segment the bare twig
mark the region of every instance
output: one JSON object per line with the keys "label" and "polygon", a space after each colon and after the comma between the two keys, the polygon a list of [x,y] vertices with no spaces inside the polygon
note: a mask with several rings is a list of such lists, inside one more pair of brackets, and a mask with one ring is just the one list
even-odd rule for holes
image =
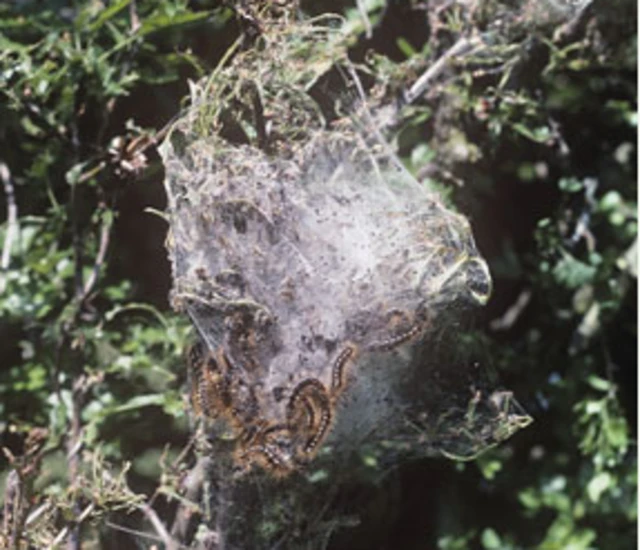
{"label": "bare twig", "polygon": [[369,19],[366,7],[363,2],[363,0],[357,0],[357,8],[363,21],[365,29],[365,35],[367,39],[371,38],[373,33],[370,19]]}
{"label": "bare twig", "polygon": [[12,549],[17,548],[21,532],[21,528],[16,528],[19,521],[19,516],[23,498],[22,483],[18,471],[14,469],[10,471],[6,479],[4,495],[3,528],[3,537],[5,541]]}
{"label": "bare twig", "polygon": [[480,37],[476,36],[470,38],[466,37],[462,37],[419,77],[407,93],[405,98],[407,103],[410,104],[414,102],[424,94],[432,81],[448,67],[451,60],[456,57],[465,54],[482,43]]}
{"label": "bare twig", "polygon": [[[11,255],[11,249],[18,232],[18,212],[15,197],[14,189],[10,171],[8,167],[4,162],[0,162],[0,179],[2,179],[3,187],[7,202],[7,226],[0,264],[0,268],[4,270],[8,269]],[[4,279],[0,284],[4,286]],[[4,288],[0,288],[1,293]]]}
{"label": "bare twig", "polygon": [[49,501],[46,501],[38,507],[29,514],[25,522],[25,527],[29,527],[33,524],[39,520],[42,515],[51,510],[53,504]]}
{"label": "bare twig", "polygon": [[530,302],[532,295],[531,289],[526,289],[521,292],[516,300],[507,310],[502,316],[491,321],[490,328],[494,331],[505,331],[511,329],[517,321]]}
{"label": "bare twig", "polygon": [[[211,463],[211,458],[204,456],[199,458],[193,468],[189,471],[182,484],[184,491],[184,499],[189,502],[197,503],[201,496],[204,483],[207,477],[207,473],[210,469]],[[183,503],[178,507],[171,531],[172,535],[179,540],[184,542],[191,522],[194,516],[193,508]]]}
{"label": "bare twig", "polygon": [[[72,492],[75,492],[78,488],[79,483],[78,478],[80,474],[80,451],[82,444],[82,430],[81,415],[82,407],[87,386],[86,382],[87,377],[83,375],[73,383],[70,435],[67,439],[67,458],[69,477]],[[67,530],[70,531],[67,546],[69,550],[79,550],[81,546],[79,525],[81,521],[77,520],[72,527],[67,526]],[[74,497],[73,507],[77,514],[80,512],[78,499]]]}
{"label": "bare twig", "polygon": [[74,263],[74,293],[77,303],[81,303],[83,292],[83,242],[79,225],[77,209],[77,200],[78,188],[77,181],[71,185],[71,195],[70,199],[71,211],[70,217],[72,233],[72,240]]}
{"label": "bare twig", "polygon": [[[347,62],[346,66],[351,78],[355,85],[362,102],[362,108],[370,125],[370,129],[376,137],[378,142],[384,149],[389,157],[400,171],[406,174],[408,174],[406,167],[398,159],[380,130],[379,126],[369,108],[366,95],[362,84],[352,63]],[[374,163],[374,168],[377,168]]]}
{"label": "bare twig", "polygon": [[151,534],[127,527],[123,525],[117,524],[110,521],[106,521],[105,524],[109,528],[138,537],[158,542],[162,542],[162,539],[159,537]]}
{"label": "bare twig", "polygon": [[5,547],[15,550],[22,548],[22,542],[24,538],[24,526],[32,505],[32,497],[33,483],[39,472],[44,448],[48,435],[48,430],[40,428],[33,428],[29,433],[25,442],[24,454],[16,457],[6,448],[2,449],[13,469],[9,473],[5,486],[3,518],[3,528],[0,534],[0,543]]}
{"label": "bare twig", "polygon": [[[175,459],[174,459],[172,463],[168,468],[174,471],[179,468],[180,464],[185,460],[188,454],[196,443],[197,433],[194,433]],[[160,485],[148,501],[149,506],[153,506],[157,497],[163,493],[163,486]],[[165,454],[164,452],[160,460],[160,464],[164,473],[165,467],[164,458],[165,460]],[[196,496],[190,500],[195,500]]]}
{"label": "bare twig", "polygon": [[131,35],[135,34],[141,26],[140,18],[137,12],[137,5],[135,0],[133,0],[129,6],[129,13],[131,25]]}
{"label": "bare twig", "polygon": [[173,539],[160,519],[153,508],[152,508],[147,504],[143,504],[138,508],[142,511],[153,526],[158,535],[161,539],[165,546],[165,550],[178,550],[179,546],[177,542]]}
{"label": "bare twig", "polygon": [[561,44],[566,44],[579,33],[586,20],[591,12],[588,8],[590,8],[592,4],[592,0],[581,1],[573,3],[569,10],[569,19],[554,32],[553,37],[554,42]]}
{"label": "bare twig", "polygon": [[[83,292],[83,300],[87,298],[96,283],[101,269],[104,262],[109,245],[110,239],[110,233],[112,225],[111,218],[107,216],[103,218],[100,234],[100,242],[98,251],[91,274],[84,285]],[[104,211],[104,205],[102,207]]]}
{"label": "bare twig", "polygon": [[95,504],[90,502],[84,509],[77,517],[74,522],[73,526],[66,525],[58,534],[47,548],[47,550],[52,550],[56,549],[61,542],[68,536],[71,534],[70,541],[73,536],[73,531],[78,530],[82,522],[92,513],[95,508]]}

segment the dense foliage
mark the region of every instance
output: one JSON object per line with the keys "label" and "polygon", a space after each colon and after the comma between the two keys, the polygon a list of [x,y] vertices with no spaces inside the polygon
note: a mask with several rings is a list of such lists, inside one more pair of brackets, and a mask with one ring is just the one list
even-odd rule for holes
{"label": "dense foliage", "polygon": [[[336,532],[330,548],[552,549],[629,548],[635,546],[637,510],[636,403],[637,288],[636,5],[628,0],[586,2],[577,12],[563,13],[554,1],[516,4],[510,1],[444,2],[332,2],[353,34],[352,58],[379,66],[401,93],[464,36],[481,36],[486,48],[451,61],[453,69],[432,83],[422,99],[406,107],[395,141],[407,165],[421,179],[434,181],[472,221],[480,248],[490,264],[495,281],[494,295],[473,338],[482,342],[482,363],[490,366],[536,420],[531,427],[470,463],[427,459],[389,473],[381,484],[354,489],[353,510],[361,525]],[[253,13],[218,2],[167,0],[117,0],[108,3],[23,1],[0,5],[0,178],[3,182],[0,275],[0,431],[2,439],[3,519],[0,548],[43,548],[70,540],[71,547],[122,548],[174,543],[181,510],[186,473],[193,463],[184,387],[183,355],[190,328],[167,304],[170,275],[164,247],[162,168],[154,149],[187,92],[189,80],[210,74],[239,35],[250,48],[257,29]],[[318,3],[302,2],[307,15],[318,14]]]}

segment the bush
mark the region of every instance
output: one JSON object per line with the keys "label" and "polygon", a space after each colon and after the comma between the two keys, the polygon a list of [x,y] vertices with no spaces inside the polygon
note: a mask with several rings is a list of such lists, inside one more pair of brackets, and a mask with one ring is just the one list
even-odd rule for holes
{"label": "bush", "polygon": [[[350,56],[388,78],[401,95],[440,59],[448,64],[403,112],[393,141],[408,168],[420,179],[440,187],[472,221],[476,238],[494,276],[494,297],[469,338],[483,350],[479,361],[491,365],[536,421],[513,439],[468,463],[424,459],[388,473],[382,480],[357,479],[345,502],[346,524],[331,537],[330,548],[608,548],[631,548],[636,538],[636,299],[637,295],[636,6],[627,0],[576,3],[573,11],[557,2],[525,3],[491,0],[469,3],[390,2],[333,3],[352,38]],[[187,321],[168,310],[170,273],[163,246],[166,228],[159,159],[154,151],[187,91],[187,80],[209,75],[239,36],[241,48],[254,48],[265,12],[213,2],[122,0],[109,3],[21,2],[0,6],[0,134],[4,139],[0,175],[3,184],[0,274],[0,380],[4,494],[2,543],[9,548],[41,548],[70,541],[71,547],[125,548],[155,542],[205,545],[217,536],[201,505],[202,459],[196,462],[185,407],[183,353],[190,330]],[[459,56],[445,57],[464,38],[474,45]],[[273,529],[286,519],[285,511],[276,511]],[[311,15],[319,6],[303,1],[301,8]]]}

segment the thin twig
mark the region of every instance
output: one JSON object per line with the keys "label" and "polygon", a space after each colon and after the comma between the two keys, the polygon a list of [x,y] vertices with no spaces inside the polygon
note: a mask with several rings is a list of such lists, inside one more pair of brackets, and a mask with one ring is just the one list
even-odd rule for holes
{"label": "thin twig", "polygon": [[18,470],[16,469],[10,471],[6,479],[5,486],[4,496],[3,531],[10,541],[11,548],[16,550],[19,546],[20,538],[22,534],[22,525],[20,525],[20,520],[21,512],[24,507],[24,496],[23,481],[20,477]]}
{"label": "thin twig", "polygon": [[506,331],[512,328],[518,320],[530,302],[532,297],[532,291],[529,289],[523,289],[520,293],[516,300],[507,310],[502,316],[491,321],[490,326],[491,330],[496,331]]}
{"label": "thin twig", "polygon": [[[87,385],[86,383],[87,377],[84,374],[73,383],[70,433],[67,439],[67,456],[68,472],[71,490],[74,494],[73,507],[77,514],[79,511],[79,502],[75,494],[79,487],[79,483],[78,478],[80,474],[80,450],[82,446],[82,426],[81,415],[83,403]],[[81,546],[79,524],[80,526],[80,519],[73,522],[73,527],[69,527],[69,537],[67,541],[67,546],[69,550],[79,550]]]}
{"label": "thin twig", "polygon": [[165,550],[178,550],[179,546],[177,542],[173,539],[160,519],[153,508],[146,504],[143,504],[138,508],[142,511],[153,526],[156,532],[163,542],[165,546]]}
{"label": "thin twig", "polygon": [[[190,503],[197,503],[201,497],[203,486],[211,465],[211,458],[205,456],[199,458],[196,463],[186,476],[182,483],[184,490],[183,499]],[[172,536],[183,542],[184,540],[195,511],[184,502],[178,506],[171,530]]]}
{"label": "thin twig", "polygon": [[[69,534],[72,529],[69,525],[66,525],[58,534],[47,548],[47,550],[54,550]],[[73,531],[79,528],[80,524],[92,513],[95,508],[95,504],[91,503],[80,513],[74,523]]]}
{"label": "thin twig", "polygon": [[83,300],[87,298],[97,281],[101,269],[104,262],[109,245],[110,239],[110,233],[112,225],[111,218],[107,216],[103,220],[100,233],[100,242],[98,252],[95,259],[93,269],[83,288]]}
{"label": "thin twig", "polygon": [[[110,117],[116,106],[117,101],[115,97],[108,100],[105,107],[102,111],[101,123],[95,135],[95,143],[98,149],[102,149],[105,133],[111,121]],[[126,56],[122,61],[119,67],[119,73],[118,77],[121,79],[131,72],[132,61],[139,49],[139,44],[134,43],[132,47],[128,52]],[[133,38],[141,26],[140,19],[137,10],[136,0],[132,0],[129,5],[129,13],[130,23],[129,38]]]}
{"label": "thin twig", "polygon": [[44,503],[30,513],[27,518],[25,522],[25,527],[29,527],[40,518],[40,517],[51,509],[52,505],[50,501],[45,501]]}
{"label": "thin twig", "polygon": [[[194,433],[175,459],[173,461],[170,467],[171,469],[176,470],[180,465],[186,458],[188,454],[196,443],[197,434]],[[153,506],[156,499],[162,492],[162,485],[160,485],[154,492],[150,499],[148,501],[148,505]],[[164,458],[161,458],[161,463],[164,472]],[[195,498],[191,500],[195,500]]]}
{"label": "thin twig", "polygon": [[108,527],[115,530],[142,538],[158,542],[162,542],[162,539],[158,536],[127,527],[123,525],[117,524],[110,521],[106,521],[105,524]]}
{"label": "thin twig", "polygon": [[[397,157],[380,130],[379,126],[369,108],[366,95],[362,84],[352,63],[347,61],[347,69],[357,90],[362,102],[362,108],[365,115],[368,120],[370,128],[379,143],[385,151],[388,157],[402,173],[409,176],[410,181],[412,178],[406,168]],[[374,161],[374,168],[379,172],[375,164],[375,159]]]}
{"label": "thin twig", "polygon": [[[0,162],[0,179],[2,179],[3,187],[7,202],[7,226],[0,264],[1,270],[8,270],[13,243],[18,233],[18,212],[12,179],[8,166],[4,162]],[[3,287],[6,284],[4,278],[0,283]],[[5,289],[0,288],[0,294]]]}
{"label": "thin twig", "polygon": [[[106,521],[105,524],[108,527],[114,530],[129,534],[137,537],[157,542],[164,542],[161,538],[155,535],[145,532],[130,528],[110,521]],[[189,547],[182,544],[178,544],[178,549],[188,549]]]}
{"label": "thin twig", "polygon": [[373,33],[372,28],[371,22],[368,15],[366,8],[362,0],[357,0],[357,8],[363,21],[365,29],[365,35],[367,39],[371,38]]}
{"label": "thin twig", "polygon": [[466,37],[462,37],[450,48],[415,82],[407,93],[405,98],[407,103],[410,104],[414,102],[424,94],[432,81],[448,67],[452,58],[465,54],[482,43],[481,39],[477,36],[470,38]]}
{"label": "thin twig", "polygon": [[7,477],[5,488],[4,516],[3,520],[2,541],[7,542],[12,550],[17,550],[23,546],[25,523],[33,503],[33,483],[39,473],[45,444],[48,436],[48,430],[41,428],[32,428],[27,436],[24,446],[24,453],[16,458],[9,449],[3,447],[2,450],[8,461],[13,468]]}
{"label": "thin twig", "polygon": [[133,35],[140,29],[141,25],[139,16],[137,12],[137,8],[136,1],[134,0],[129,4],[129,13],[131,25],[131,35]]}
{"label": "thin twig", "polygon": [[78,305],[82,300],[84,284],[83,281],[83,242],[79,225],[77,209],[78,209],[77,202],[78,187],[77,183],[73,183],[71,187],[71,194],[70,198],[71,208],[71,213],[70,217],[72,233],[72,240],[74,263],[74,294]]}
{"label": "thin twig", "polygon": [[553,35],[553,39],[558,45],[567,44],[579,33],[587,18],[592,12],[588,9],[593,5],[591,0],[581,2],[575,2],[573,7],[571,9],[576,10],[569,17],[569,19],[556,30]]}

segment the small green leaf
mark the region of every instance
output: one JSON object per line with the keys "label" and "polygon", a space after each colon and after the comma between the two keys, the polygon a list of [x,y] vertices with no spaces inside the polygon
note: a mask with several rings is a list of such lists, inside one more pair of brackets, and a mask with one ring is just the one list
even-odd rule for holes
{"label": "small green leaf", "polygon": [[608,212],[617,208],[621,206],[623,202],[621,195],[618,191],[609,191],[601,198],[599,204],[600,210],[604,212]]}
{"label": "small green leaf", "polygon": [[133,398],[121,405],[113,408],[110,412],[113,413],[120,413],[138,409],[149,406],[163,406],[165,402],[164,396],[159,394],[149,394],[147,395],[141,395],[133,397]]}
{"label": "small green leaf", "polygon": [[587,401],[584,407],[585,413],[589,416],[599,415],[604,408],[604,402],[601,400],[595,401]]}
{"label": "small green leaf", "polygon": [[329,477],[328,472],[324,469],[319,469],[311,473],[307,476],[307,480],[311,483],[318,483],[325,480]]}
{"label": "small green leaf", "polygon": [[629,444],[628,425],[624,417],[619,417],[611,420],[608,424],[607,429],[607,433],[610,445],[615,448],[620,450],[621,452],[625,452]]}
{"label": "small green leaf", "polygon": [[538,228],[542,228],[549,227],[551,224],[551,219],[549,218],[542,218],[544,219],[540,219],[537,224]]}
{"label": "small green leaf", "polygon": [[86,162],[84,163],[79,163],[75,165],[67,171],[65,175],[65,179],[68,184],[72,186],[78,184],[84,169],[87,164]]}
{"label": "small green leaf", "polygon": [[140,36],[144,36],[151,33],[201,21],[211,16],[212,12],[208,11],[201,12],[176,14],[172,15],[159,15],[146,19],[143,23],[139,31]]}
{"label": "small green leaf", "polygon": [[622,226],[625,222],[626,218],[625,214],[619,211],[613,211],[609,216],[609,222],[614,226],[618,227]]}
{"label": "small green leaf", "polygon": [[411,163],[414,168],[417,169],[423,166],[433,160],[435,156],[435,151],[431,149],[426,143],[421,143],[414,147],[411,153]]}
{"label": "small green leaf", "polygon": [[529,488],[519,493],[518,498],[523,506],[532,510],[536,510],[540,508],[541,502],[539,497],[533,489]]}
{"label": "small green leaf", "polygon": [[404,38],[400,37],[395,41],[398,47],[406,57],[408,59],[409,59],[417,55],[416,51],[410,43]]}
{"label": "small green leaf", "polygon": [[608,392],[612,387],[612,383],[609,381],[595,375],[590,375],[587,379],[588,384],[593,388],[600,391],[604,392]]}
{"label": "small green leaf", "polygon": [[94,33],[108,21],[114,17],[131,3],[131,0],[118,0],[106,9],[102,10],[96,20],[86,27],[83,28],[90,33]]}
{"label": "small green leaf", "polygon": [[367,466],[372,468],[376,468],[378,466],[378,462],[376,457],[371,454],[367,454],[362,457],[363,463]]}
{"label": "small green leaf", "polygon": [[567,192],[572,193],[580,191],[584,188],[583,182],[574,177],[569,177],[567,178],[561,178],[558,182],[558,186],[560,190]]}
{"label": "small green leaf", "polygon": [[515,123],[511,126],[515,131],[519,133],[525,137],[537,143],[545,143],[549,140],[550,136],[550,132],[548,128],[544,126],[530,129],[525,125],[521,123]]}
{"label": "small green leaf", "polygon": [[602,494],[610,488],[614,480],[609,472],[601,472],[591,479],[587,487],[587,493],[590,499],[593,503],[597,503],[600,499]]}
{"label": "small green leaf", "polygon": [[491,528],[486,528],[482,533],[481,537],[481,541],[485,549],[492,550],[502,548],[502,543],[500,538],[496,531]]}
{"label": "small green leaf", "polygon": [[481,457],[477,462],[480,469],[484,478],[488,480],[491,480],[495,478],[497,473],[501,471],[503,466],[502,462],[498,460],[483,460]]}
{"label": "small green leaf", "polygon": [[575,258],[567,252],[564,252],[562,259],[558,261],[553,270],[554,277],[559,284],[571,289],[577,288],[592,281],[597,271],[595,267],[580,261]]}

